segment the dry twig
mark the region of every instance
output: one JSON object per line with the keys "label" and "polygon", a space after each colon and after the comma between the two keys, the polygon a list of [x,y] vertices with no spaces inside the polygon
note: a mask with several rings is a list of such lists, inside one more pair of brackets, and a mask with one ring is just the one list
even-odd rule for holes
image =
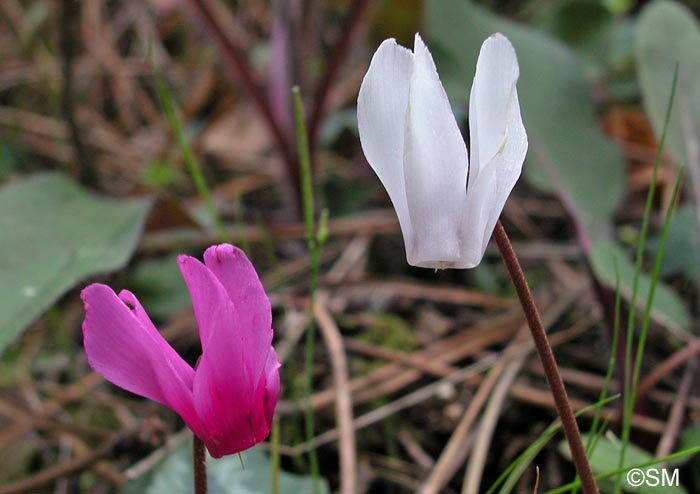
{"label": "dry twig", "polygon": [[326,307],[328,299],[328,294],[324,292],[318,292],[314,311],[314,315],[329,352],[336,390],[337,390],[336,412],[339,434],[341,493],[346,494],[355,494],[357,490],[357,459],[355,435],[353,425],[352,399],[349,384],[347,360],[343,344],[343,339],[336,324]]}

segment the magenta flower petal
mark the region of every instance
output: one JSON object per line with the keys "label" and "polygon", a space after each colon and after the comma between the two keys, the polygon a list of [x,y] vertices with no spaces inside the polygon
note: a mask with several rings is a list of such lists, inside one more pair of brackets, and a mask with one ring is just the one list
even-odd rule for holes
{"label": "magenta flower petal", "polygon": [[193,430],[201,430],[194,408],[192,393],[194,371],[174,350],[164,339],[153,325],[140,303],[132,293],[126,290],[122,291],[118,297],[110,287],[100,284],[91,284],[80,293],[87,313],[82,326],[85,350],[91,367],[115,385],[168,406],[180,414]]}
{"label": "magenta flower petal", "polygon": [[207,249],[204,254],[205,264],[214,274],[227,292],[228,296],[238,310],[239,323],[237,327],[246,349],[246,361],[250,375],[255,383],[264,370],[267,356],[273,336],[271,310],[270,302],[254,268],[242,250],[229,244],[221,244]]}
{"label": "magenta flower petal", "polygon": [[280,378],[278,370],[281,365],[279,361],[276,353],[273,347],[270,347],[265,367],[264,384],[265,391],[264,402],[264,413],[268,426],[272,422],[274,411],[280,392]]}
{"label": "magenta flower petal", "polygon": [[[194,258],[187,256],[179,256],[180,269],[189,289],[202,341],[203,353],[198,365],[194,381],[194,401],[198,416],[207,426],[207,436],[202,438],[212,456],[217,457],[247,449],[267,436],[258,437],[254,426],[255,404],[261,398],[256,391],[257,380],[250,363],[260,361],[260,356],[252,355],[258,338],[267,340],[267,332],[261,332],[257,337],[242,326],[239,312],[221,282],[209,268]],[[268,340],[266,350],[262,358],[264,363],[270,348]]]}
{"label": "magenta flower petal", "polygon": [[184,362],[160,335],[133,294],[124,290],[119,297],[105,285],[91,285],[82,292],[87,315],[83,326],[85,346],[91,366],[116,385],[169,406],[179,413],[197,436],[204,442],[212,456],[219,457],[244,450],[261,441],[268,435],[275,407],[280,394],[279,362],[272,346],[271,307],[257,274],[243,252],[229,244],[209,248],[205,254],[206,265],[190,256],[179,256],[178,263],[190,293],[202,344],[202,354],[196,371]]}

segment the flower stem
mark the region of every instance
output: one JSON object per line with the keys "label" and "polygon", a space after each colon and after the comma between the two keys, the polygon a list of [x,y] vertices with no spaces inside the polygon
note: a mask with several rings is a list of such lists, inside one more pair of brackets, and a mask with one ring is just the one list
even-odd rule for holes
{"label": "flower stem", "polygon": [[206,459],[206,453],[204,443],[195,434],[193,437],[193,460],[194,482],[194,494],[207,494],[207,482]]}
{"label": "flower stem", "polygon": [[321,230],[326,228],[321,220],[317,229],[315,219],[313,180],[312,174],[304,108],[299,87],[295,85],[292,90],[297,138],[298,161],[300,166],[301,194],[301,199],[307,244],[310,256],[311,275],[309,293],[310,293],[309,322],[307,326],[304,366],[304,383],[306,403],[304,421],[305,425],[306,439],[311,445],[309,449],[309,460],[311,473],[313,481],[313,494],[320,494],[320,472],[317,452],[314,442],[314,412],[310,402],[313,392],[313,363],[316,333],[315,320],[313,314],[319,277],[322,251],[325,237]]}
{"label": "flower stem", "polygon": [[550,344],[533,298],[519,262],[508,236],[499,220],[496,225],[494,235],[505,264],[517,293],[531,332],[537,352],[543,367],[567,441],[568,441],[575,467],[581,481],[582,489],[584,494],[597,494],[599,490],[586,455],[579,429]]}

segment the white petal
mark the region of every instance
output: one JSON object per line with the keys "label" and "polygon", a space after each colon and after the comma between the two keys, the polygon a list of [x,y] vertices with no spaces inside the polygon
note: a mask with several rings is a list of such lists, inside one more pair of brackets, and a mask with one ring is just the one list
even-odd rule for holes
{"label": "white petal", "polygon": [[495,34],[486,40],[482,46],[470,98],[470,126],[472,159],[467,193],[468,203],[465,221],[468,225],[470,234],[464,250],[465,267],[479,264],[499,216],[511,191],[520,175],[528,146],[527,136],[522,121],[516,88],[519,71],[517,59],[512,45],[503,35]]}
{"label": "white petal", "polygon": [[366,158],[386,189],[397,213],[405,241],[410,236],[411,228],[406,199],[403,165],[404,132],[409,93],[409,85],[413,56],[409,50],[396,44],[395,39],[388,39],[383,42],[374,54],[367,73],[364,78],[359,92],[357,108],[358,125],[361,144]]}
{"label": "white petal", "polygon": [[409,264],[422,267],[449,267],[459,259],[464,238],[462,227],[466,204],[466,184],[468,165],[467,150],[431,56],[420,36],[416,34],[414,52],[415,59],[411,76],[404,154],[404,170],[406,181],[406,194],[412,228],[412,238],[407,240],[406,247]]}
{"label": "white petal", "polygon": [[506,139],[509,124],[510,108],[515,90],[515,85],[519,75],[519,67],[514,49],[509,40],[499,32],[490,36],[482,45],[470,96],[469,118],[470,128],[470,149],[472,157],[472,166],[470,170],[470,179],[479,173],[484,166],[491,161],[496,154],[501,151]]}

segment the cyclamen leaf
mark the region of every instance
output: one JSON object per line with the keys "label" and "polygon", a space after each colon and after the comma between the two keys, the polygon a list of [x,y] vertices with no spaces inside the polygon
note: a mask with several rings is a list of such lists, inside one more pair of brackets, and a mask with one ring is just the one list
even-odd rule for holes
{"label": "cyclamen leaf", "polygon": [[[268,457],[255,447],[241,453],[245,469],[241,467],[241,462],[237,456],[233,455],[214,460],[210,456],[207,461],[208,489],[209,494],[271,494],[270,477],[270,463]],[[128,482],[125,488],[125,494],[191,494],[193,476],[191,454],[191,439],[172,451],[141,476]],[[298,475],[279,470],[279,493],[313,493],[313,477]],[[326,479],[319,479],[319,494],[329,494],[330,490]]]}
{"label": "cyclamen leaf", "polygon": [[0,191],[0,250],[3,254],[0,264],[0,353],[31,322],[45,311],[64,293],[89,276],[118,269],[125,265],[135,249],[151,204],[151,199],[133,199],[121,201],[97,197],[81,188],[64,175],[47,173],[7,184]]}
{"label": "cyclamen leaf", "polygon": [[[648,476],[648,482],[644,482],[640,485],[633,485],[626,480],[626,475],[622,473],[622,483],[624,492],[642,494],[688,494],[687,489],[676,483],[680,483],[677,479],[673,480],[673,468],[668,466],[664,467],[662,463],[644,469]],[[615,441],[604,435],[597,443],[595,448],[589,458],[590,465],[595,474],[602,474],[612,470],[612,466],[617,465],[622,445],[621,441]],[[636,465],[647,463],[654,459],[653,455],[633,444],[628,444],[625,466],[630,468]],[[612,492],[613,479],[606,479],[600,482],[601,492]],[[567,442],[563,441],[559,445],[559,451],[570,460],[571,456]],[[583,434],[584,444],[588,439],[588,434]],[[662,477],[665,469],[669,481]],[[654,485],[656,480],[660,481]]]}
{"label": "cyclamen leaf", "polygon": [[676,101],[671,116],[666,141],[666,149],[679,166],[689,166],[688,172],[696,190],[700,190],[700,92],[697,87],[700,76],[700,27],[692,12],[678,3],[664,0],[648,3],[640,15],[637,32],[637,60],[640,83],[644,100],[644,106],[657,136],[661,135],[672,84],[675,62],[679,63],[678,81],[676,88]]}
{"label": "cyclamen leaf", "polygon": [[[662,274],[683,274],[690,278],[700,274],[700,241],[698,237],[696,212],[693,206],[688,205],[679,208],[671,219],[662,260],[661,270]],[[660,237],[654,237],[648,242],[647,249],[650,253],[655,254],[660,244]]]}
{"label": "cyclamen leaf", "polygon": [[[625,252],[617,245],[612,242],[601,240],[594,244],[590,258],[593,269],[600,280],[610,287],[614,287],[616,283],[615,276],[615,261],[619,270],[621,294],[627,299],[631,298],[635,267]],[[690,326],[690,317],[685,307],[676,294],[667,286],[661,283],[657,283],[655,296],[651,315],[653,319],[662,324],[677,329],[688,330]],[[644,273],[640,273],[637,297],[637,303],[641,310],[645,307],[651,284],[651,278]]]}

